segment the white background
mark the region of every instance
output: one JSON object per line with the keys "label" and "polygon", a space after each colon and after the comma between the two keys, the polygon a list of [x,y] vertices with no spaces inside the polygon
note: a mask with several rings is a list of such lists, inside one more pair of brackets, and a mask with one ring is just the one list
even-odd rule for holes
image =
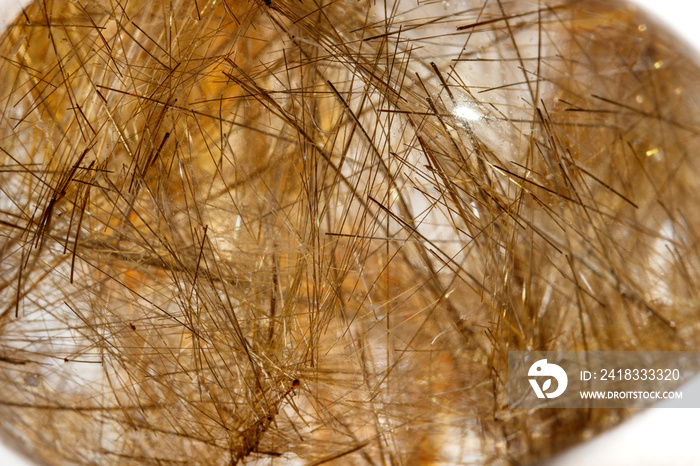
{"label": "white background", "polygon": [[[659,408],[649,410],[638,415],[631,421],[605,435],[599,437],[551,462],[548,466],[657,466],[662,465],[685,466],[700,466],[700,409],[665,409]],[[696,0],[637,0],[647,10],[651,16],[665,23],[697,49],[700,49],[700,3]],[[26,466],[30,464],[0,443],[0,466]],[[19,7],[20,0],[0,0],[0,28],[4,26],[13,16]]]}

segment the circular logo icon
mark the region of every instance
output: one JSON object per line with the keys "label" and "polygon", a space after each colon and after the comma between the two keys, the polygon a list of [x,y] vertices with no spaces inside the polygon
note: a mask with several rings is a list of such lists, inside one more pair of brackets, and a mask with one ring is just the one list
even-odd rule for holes
{"label": "circular logo icon", "polygon": [[[528,372],[528,377],[537,377],[528,379],[535,393],[538,398],[555,398],[561,395],[566,389],[568,382],[568,377],[565,371],[558,365],[547,362],[547,359],[542,359],[535,362],[530,368]],[[557,383],[556,390],[549,392],[552,384],[552,379],[556,379]],[[540,386],[536,378],[540,378],[547,377],[542,386]]]}

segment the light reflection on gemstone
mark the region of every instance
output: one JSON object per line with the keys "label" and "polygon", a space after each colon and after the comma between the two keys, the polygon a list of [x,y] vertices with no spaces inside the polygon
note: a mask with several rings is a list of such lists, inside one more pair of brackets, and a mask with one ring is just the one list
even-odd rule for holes
{"label": "light reflection on gemstone", "polygon": [[458,105],[453,109],[453,113],[455,117],[462,120],[473,121],[479,120],[483,118],[483,114],[468,104],[463,103]]}

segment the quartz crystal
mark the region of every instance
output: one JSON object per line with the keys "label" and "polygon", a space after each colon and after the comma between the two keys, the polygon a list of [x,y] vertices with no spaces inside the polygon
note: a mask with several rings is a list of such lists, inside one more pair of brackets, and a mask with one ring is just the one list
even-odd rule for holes
{"label": "quartz crystal", "polygon": [[694,53],[627,3],[597,0],[383,0],[183,0],[139,2],[45,0],[28,6],[1,37],[0,52],[0,430],[34,460],[49,464],[520,464],[540,461],[626,419],[629,410],[509,409],[506,395],[508,350],[698,350],[700,266],[700,71]]}

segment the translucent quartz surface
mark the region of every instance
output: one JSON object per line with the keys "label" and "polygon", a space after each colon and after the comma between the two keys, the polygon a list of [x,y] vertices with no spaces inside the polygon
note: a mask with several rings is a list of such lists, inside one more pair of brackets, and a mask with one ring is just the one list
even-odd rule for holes
{"label": "translucent quartz surface", "polygon": [[129,5],[55,3],[29,9],[3,40],[0,210],[1,230],[3,427],[14,440],[44,462],[150,463],[176,461],[216,465],[238,461],[396,463],[536,461],[614,424],[629,413],[605,411],[509,411],[505,402],[505,352],[518,349],[615,350],[697,349],[697,309],[697,70],[693,56],[630,6],[602,2],[400,3],[390,5],[273,3]]}

